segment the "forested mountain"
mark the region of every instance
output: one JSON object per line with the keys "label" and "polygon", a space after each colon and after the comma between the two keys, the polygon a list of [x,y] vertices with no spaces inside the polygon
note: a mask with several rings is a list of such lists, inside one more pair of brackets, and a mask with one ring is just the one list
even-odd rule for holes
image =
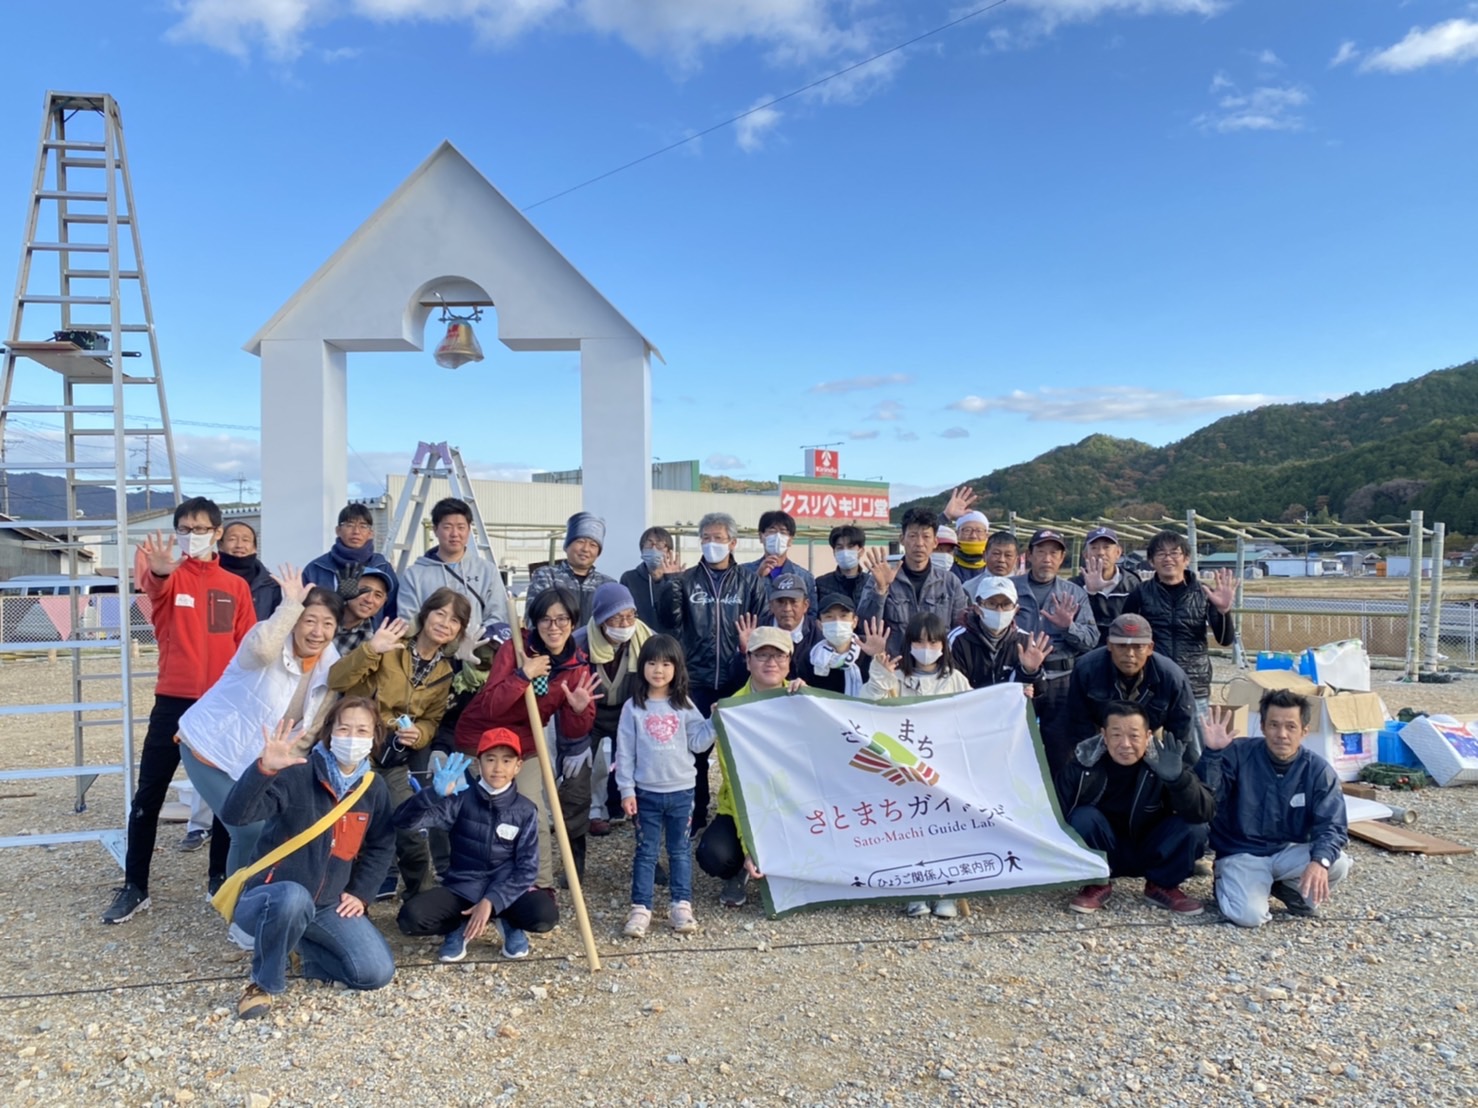
{"label": "forested mountain", "polygon": [[[9,473],[10,514],[17,518],[60,520],[66,517],[65,478],[32,472]],[[112,487],[85,487],[78,490],[78,507],[84,517],[99,519],[113,518],[115,493]],[[150,495],[142,491],[128,493],[129,513],[141,511],[147,506],[156,508],[173,506],[173,498],[167,489],[154,489]]]}
{"label": "forested mountain", "polygon": [[[1353,522],[1398,520],[1416,508],[1460,534],[1478,534],[1478,362],[1470,362],[1379,390],[1321,403],[1273,405],[1223,418],[1165,448],[1099,434],[965,482],[982,494],[984,511],[993,516],[1012,510],[1025,516],[1054,518],[1107,516],[1150,518],[1166,513],[1177,516],[1192,508],[1212,518],[1290,520],[1309,515]],[[914,504],[941,508],[948,493],[897,506],[895,516]]]}

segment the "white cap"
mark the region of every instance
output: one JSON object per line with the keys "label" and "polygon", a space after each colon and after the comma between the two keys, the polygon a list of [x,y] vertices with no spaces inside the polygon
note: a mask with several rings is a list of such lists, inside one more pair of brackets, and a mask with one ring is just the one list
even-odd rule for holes
{"label": "white cap", "polygon": [[954,521],[956,531],[969,523],[979,523],[985,526],[989,531],[989,522],[987,516],[982,512],[976,510],[972,510],[963,514]]}
{"label": "white cap", "polygon": [[982,602],[994,596],[1007,596],[1015,605],[1018,600],[1017,590],[1013,582],[1007,578],[982,574],[969,583],[968,589],[974,602]]}

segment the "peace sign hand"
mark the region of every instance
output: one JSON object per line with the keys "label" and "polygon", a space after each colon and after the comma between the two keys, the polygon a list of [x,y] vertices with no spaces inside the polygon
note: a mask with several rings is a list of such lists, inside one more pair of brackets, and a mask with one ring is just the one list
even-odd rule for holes
{"label": "peace sign hand", "polygon": [[151,572],[157,577],[167,577],[180,565],[180,559],[175,556],[176,545],[168,536],[166,532],[158,531],[147,536],[139,546]]}
{"label": "peace sign hand", "polygon": [[290,766],[304,764],[307,759],[296,754],[295,745],[305,732],[301,729],[294,729],[295,720],[283,718],[270,732],[266,726],[261,727],[265,744],[259,761],[263,772],[272,775]]}
{"label": "peace sign hand", "polygon": [[581,672],[572,685],[567,686],[566,703],[577,714],[583,714],[594,700],[602,698],[604,694],[595,690],[596,680],[594,673],[587,669]]}
{"label": "peace sign hand", "polygon": [[409,630],[409,624],[402,617],[384,623],[374,634],[369,641],[369,647],[374,653],[384,655],[395,649],[403,649],[405,637]]}

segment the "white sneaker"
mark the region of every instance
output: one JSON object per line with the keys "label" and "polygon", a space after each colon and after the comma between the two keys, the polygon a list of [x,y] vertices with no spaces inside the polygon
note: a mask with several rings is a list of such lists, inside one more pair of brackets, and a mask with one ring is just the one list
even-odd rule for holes
{"label": "white sneaker", "polygon": [[673,931],[680,934],[692,933],[698,929],[698,925],[692,911],[690,903],[686,901],[676,901],[671,904],[669,914],[669,923]]}
{"label": "white sneaker", "polygon": [[943,919],[954,919],[958,914],[956,901],[952,899],[942,899],[935,902],[932,908],[932,913],[935,917]]}
{"label": "white sneaker", "polygon": [[626,937],[633,938],[641,938],[646,935],[651,921],[652,912],[643,905],[632,905],[623,932]]}
{"label": "white sneaker", "polygon": [[253,952],[255,945],[254,936],[233,922],[228,928],[228,937],[229,941],[244,951]]}
{"label": "white sneaker", "polygon": [[918,918],[928,916],[930,911],[927,901],[914,901],[908,903],[905,907],[905,915],[911,918]]}

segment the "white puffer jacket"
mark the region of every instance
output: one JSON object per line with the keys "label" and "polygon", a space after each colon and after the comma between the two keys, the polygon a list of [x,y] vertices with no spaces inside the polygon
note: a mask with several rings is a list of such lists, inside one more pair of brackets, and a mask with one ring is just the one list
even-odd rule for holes
{"label": "white puffer jacket", "polygon": [[[235,781],[260,756],[263,748],[263,728],[274,729],[288,707],[304,674],[292,645],[292,631],[304,609],[301,603],[284,600],[269,619],[256,624],[243,639],[220,679],[182,716],[179,726],[180,739],[194,755],[227,773]],[[336,696],[327,687],[328,671],[340,655],[331,642],[319,657],[310,674],[303,715],[309,735],[314,733]]]}

